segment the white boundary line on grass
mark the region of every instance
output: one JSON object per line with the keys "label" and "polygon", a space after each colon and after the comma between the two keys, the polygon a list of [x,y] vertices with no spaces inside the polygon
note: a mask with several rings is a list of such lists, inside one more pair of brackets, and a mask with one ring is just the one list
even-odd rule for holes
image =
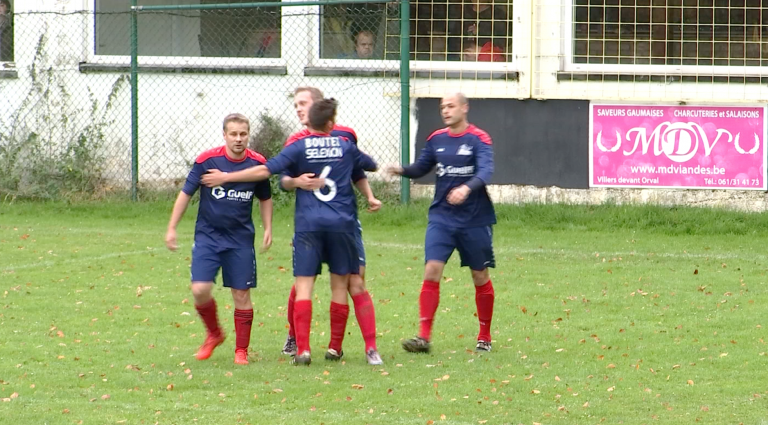
{"label": "white boundary line on grass", "polygon": [[66,264],[77,264],[102,260],[112,258],[144,254],[148,254],[156,252],[155,248],[148,248],[148,249],[133,251],[113,253],[96,256],[81,257],[61,260],[60,261],[52,260],[48,260],[25,264],[9,266],[0,269],[0,272],[5,272],[31,268],[56,266]]}
{"label": "white boundary line on grass", "polygon": [[[496,254],[540,254],[573,258],[593,257],[598,253],[603,258],[629,257],[633,256],[638,258],[645,257],[707,259],[719,260],[728,259],[740,259],[750,261],[767,260],[768,256],[759,254],[749,255],[738,255],[730,253],[660,253],[620,252],[604,252],[594,251],[588,252],[562,249],[558,250],[538,248],[531,249],[527,248],[495,247]],[[158,248],[149,248],[142,250],[105,254],[97,256],[92,256],[67,259],[59,261],[49,260],[31,263],[3,267],[0,272],[6,272],[41,267],[47,267],[66,264],[78,264],[125,256],[130,256],[153,253],[157,252]],[[366,241],[364,245],[373,247],[423,251],[423,245]]]}
{"label": "white boundary line on grass", "polygon": [[[571,258],[590,257],[594,257],[598,253],[600,258],[605,258],[628,257],[633,256],[637,258],[644,257],[708,259],[727,259],[764,260],[768,259],[768,255],[757,254],[751,255],[739,255],[732,253],[658,253],[649,252],[645,253],[635,251],[629,252],[609,252],[593,251],[587,252],[581,251],[560,249],[526,248],[500,247],[495,246],[494,250],[496,254],[534,254],[557,255]],[[423,251],[423,245],[365,241],[365,246],[371,246],[383,248],[394,248],[418,250]]]}

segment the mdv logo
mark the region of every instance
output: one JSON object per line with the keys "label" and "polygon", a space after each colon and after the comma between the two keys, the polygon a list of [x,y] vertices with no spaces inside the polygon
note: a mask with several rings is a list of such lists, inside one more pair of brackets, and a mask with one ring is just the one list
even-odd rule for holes
{"label": "mdv logo", "polygon": [[217,187],[213,187],[211,191],[212,195],[215,199],[221,199],[226,196],[226,192],[224,188],[221,186],[215,186]]}
{"label": "mdv logo", "polygon": [[623,140],[619,131],[615,131],[615,141],[613,146],[609,147],[604,145],[602,131],[598,132],[596,139],[596,147],[603,152],[616,152],[620,150],[625,140],[631,149],[622,150],[625,156],[633,155],[639,148],[644,156],[651,150],[654,156],[665,156],[671,160],[679,163],[689,161],[703,148],[704,156],[709,156],[717,143],[722,139],[724,143],[732,143],[738,153],[744,155],[754,155],[762,145],[760,138],[757,134],[753,133],[753,146],[748,149],[742,148],[742,141],[739,132],[735,136],[728,130],[717,127],[713,140],[710,139],[702,126],[694,122],[663,122],[655,127],[649,134],[645,127],[635,127],[627,130]]}

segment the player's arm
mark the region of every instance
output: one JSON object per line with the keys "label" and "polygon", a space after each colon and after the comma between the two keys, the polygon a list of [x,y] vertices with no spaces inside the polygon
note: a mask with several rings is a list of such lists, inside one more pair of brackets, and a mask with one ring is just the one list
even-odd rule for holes
{"label": "player's arm", "polygon": [[296,189],[301,189],[310,191],[322,188],[324,184],[323,179],[316,178],[314,173],[306,173],[297,177],[293,177],[286,173],[282,173],[280,177],[280,188],[286,191],[292,191]]}
{"label": "player's arm", "polygon": [[379,210],[382,206],[382,202],[375,197],[370,186],[368,179],[364,177],[364,178],[355,181],[355,185],[358,189],[366,198],[369,206],[368,211],[371,212],[375,212]]}
{"label": "player's arm", "polygon": [[188,206],[192,196],[180,191],[174,204],[173,208],[167,229],[165,239],[166,246],[169,250],[174,251],[178,249],[176,227],[181,220]]}
{"label": "player's arm", "polygon": [[271,198],[266,200],[260,200],[259,205],[261,219],[264,229],[262,246],[259,252],[266,252],[272,246],[272,228],[273,206],[273,202]]}
{"label": "player's arm", "polygon": [[209,187],[220,186],[226,183],[237,182],[256,182],[268,179],[271,174],[265,165],[259,165],[233,172],[223,172],[217,169],[210,169],[206,174],[201,177],[202,184]]}
{"label": "player's arm", "polygon": [[176,229],[178,224],[181,220],[187,208],[192,197],[199,187],[200,183],[200,176],[204,173],[204,169],[201,163],[196,162],[189,174],[182,189],[177,197],[173,207],[165,238],[165,244],[169,250],[174,251],[178,248],[177,241],[177,236]]}
{"label": "player's arm", "polygon": [[428,141],[426,145],[422,150],[417,160],[409,166],[403,167],[398,166],[390,167],[389,173],[413,179],[422,177],[431,171],[436,166],[436,159],[430,142]]}
{"label": "player's arm", "polygon": [[354,145],[350,145],[354,160],[353,169],[353,173],[355,169],[360,169],[366,171],[377,171],[378,166],[374,159],[366,154],[362,152]]}
{"label": "player's arm", "polygon": [[447,201],[453,205],[461,205],[471,193],[481,189],[490,183],[494,169],[492,144],[481,143],[476,143],[475,150],[475,175],[463,184],[456,187],[450,191],[447,197]]}

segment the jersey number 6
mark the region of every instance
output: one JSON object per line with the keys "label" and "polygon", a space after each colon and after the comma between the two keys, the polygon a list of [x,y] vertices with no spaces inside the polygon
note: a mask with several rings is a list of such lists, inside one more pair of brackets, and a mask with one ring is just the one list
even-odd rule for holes
{"label": "jersey number 6", "polygon": [[327,177],[331,171],[331,166],[325,166],[319,178],[325,179],[325,185],[329,188],[329,192],[327,194],[323,194],[320,189],[316,189],[313,191],[315,196],[320,200],[324,202],[328,202],[334,199],[337,193],[337,187],[335,181]]}

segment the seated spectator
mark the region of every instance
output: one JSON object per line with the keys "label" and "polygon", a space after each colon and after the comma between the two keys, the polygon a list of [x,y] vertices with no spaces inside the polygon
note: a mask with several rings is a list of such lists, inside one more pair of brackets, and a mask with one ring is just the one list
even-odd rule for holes
{"label": "seated spectator", "polygon": [[[476,38],[478,46],[483,46],[488,42],[505,52],[508,41],[508,37],[512,37],[512,24],[504,7],[493,4],[493,0],[472,0],[471,3],[465,4],[463,8],[456,8],[449,10],[450,34]],[[493,50],[488,46],[489,54]]]}
{"label": "seated spectator", "polygon": [[344,54],[339,57],[343,59],[372,59],[374,55],[375,37],[371,31],[367,30],[360,30],[354,34],[354,46],[355,50],[350,54]]}
{"label": "seated spectator", "polygon": [[8,62],[13,61],[14,54],[13,49],[13,32],[11,10],[10,0],[0,0],[0,62]]}
{"label": "seated spectator", "polygon": [[506,56],[503,50],[489,41],[484,44],[480,47],[474,39],[464,41],[463,58],[464,61],[495,62],[506,62]]}

